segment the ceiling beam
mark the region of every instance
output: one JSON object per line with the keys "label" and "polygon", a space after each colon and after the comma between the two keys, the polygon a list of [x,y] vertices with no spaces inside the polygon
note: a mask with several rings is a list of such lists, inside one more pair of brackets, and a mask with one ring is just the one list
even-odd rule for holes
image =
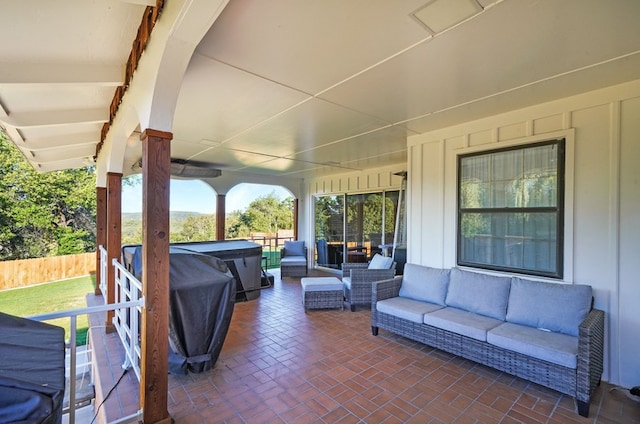
{"label": "ceiling beam", "polygon": [[48,172],[55,171],[62,169],[75,169],[84,167],[89,165],[86,163],[84,158],[71,158],[65,160],[50,162],[43,162],[31,161],[32,166],[40,172],[44,173]]}
{"label": "ceiling beam", "polygon": [[59,84],[74,85],[86,85],[111,86],[116,87],[123,84],[124,78],[124,72],[122,66],[118,65],[76,64],[27,63],[20,64],[0,62],[0,85],[22,85],[29,86]]}
{"label": "ceiling beam", "polygon": [[76,133],[45,137],[34,138],[28,137],[24,140],[24,147],[34,150],[62,147],[83,144],[97,144],[100,140],[100,136],[99,131],[94,131],[92,132]]}
{"label": "ceiling beam", "polygon": [[78,158],[85,159],[83,158],[92,157],[95,152],[95,144],[91,145],[83,145],[64,148],[59,148],[36,150],[30,150],[28,151],[31,156],[31,161],[41,163],[39,164],[54,162],[61,162],[69,159]]}
{"label": "ceiling beam", "polygon": [[[6,125],[2,125],[2,126],[6,133],[13,142],[18,146],[24,143],[24,140],[21,134],[16,128]],[[0,124],[6,124],[9,116],[4,106],[0,100]]]}
{"label": "ceiling beam", "polygon": [[7,117],[2,119],[5,123],[16,128],[51,126],[70,125],[88,123],[102,123],[108,120],[109,113],[107,108],[98,108],[96,109],[68,110],[53,110],[33,112],[16,113],[12,113]]}

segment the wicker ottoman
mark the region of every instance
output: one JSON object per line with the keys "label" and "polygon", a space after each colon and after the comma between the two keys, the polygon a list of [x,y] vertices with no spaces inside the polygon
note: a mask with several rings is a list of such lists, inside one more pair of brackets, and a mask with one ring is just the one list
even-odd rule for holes
{"label": "wicker ottoman", "polygon": [[306,277],[301,279],[302,293],[302,299],[305,310],[305,312],[309,309],[338,308],[342,310],[344,305],[343,284],[337,277]]}

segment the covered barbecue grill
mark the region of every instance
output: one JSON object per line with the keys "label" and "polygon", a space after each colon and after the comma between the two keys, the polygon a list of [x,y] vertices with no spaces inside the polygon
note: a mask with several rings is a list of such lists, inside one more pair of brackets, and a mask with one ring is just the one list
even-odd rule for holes
{"label": "covered barbecue grill", "polygon": [[200,373],[213,367],[221,351],[228,329],[233,311],[236,291],[235,280],[224,261],[217,258],[176,248],[170,248],[170,294],[169,317],[169,369],[170,373],[185,374],[189,372]]}

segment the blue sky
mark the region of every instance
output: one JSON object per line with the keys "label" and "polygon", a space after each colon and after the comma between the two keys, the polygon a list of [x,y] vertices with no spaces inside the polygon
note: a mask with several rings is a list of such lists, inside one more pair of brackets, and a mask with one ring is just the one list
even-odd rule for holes
{"label": "blue sky", "polygon": [[[175,211],[190,211],[208,214],[215,213],[216,205],[216,193],[210,186],[199,180],[171,180],[170,193],[170,210]],[[236,186],[227,193],[226,200],[226,208],[227,214],[236,210],[244,211],[251,202],[259,197],[273,193],[281,200],[291,195],[287,190],[279,186],[275,186],[243,183]],[[122,212],[142,212],[142,184],[136,184],[132,186],[124,184],[122,191]]]}

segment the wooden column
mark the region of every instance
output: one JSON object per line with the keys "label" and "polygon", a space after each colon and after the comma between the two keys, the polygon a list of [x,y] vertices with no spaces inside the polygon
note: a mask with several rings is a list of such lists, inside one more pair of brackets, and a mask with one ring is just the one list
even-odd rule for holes
{"label": "wooden column", "polygon": [[[107,173],[107,194],[106,211],[107,225],[106,229],[107,269],[107,296],[106,303],[111,304],[115,303],[115,269],[112,264],[114,258],[119,260],[121,256],[121,187],[122,173],[110,173]],[[107,334],[115,331],[112,321],[114,316],[114,311],[108,311],[105,324]]]}
{"label": "wooden column", "polygon": [[298,231],[299,209],[299,203],[297,198],[293,198],[293,232],[294,240],[298,240]]}
{"label": "wooden column", "polygon": [[96,270],[95,277],[96,279],[94,293],[96,295],[103,295],[99,287],[102,275],[99,246],[101,245],[106,248],[107,232],[107,191],[106,187],[97,187],[96,190]]}
{"label": "wooden column", "polygon": [[226,209],[226,194],[217,194],[216,213],[216,240],[225,240],[225,231]]}
{"label": "wooden column", "polygon": [[170,145],[172,134],[147,128],[141,136],[143,149],[142,164],[143,171],[142,250],[142,282],[145,307],[142,315],[141,340],[141,376],[139,397],[140,407],[143,411],[142,422],[146,424],[155,423],[172,423],[167,409],[168,391],[168,348],[169,272],[169,225],[170,183]]}

